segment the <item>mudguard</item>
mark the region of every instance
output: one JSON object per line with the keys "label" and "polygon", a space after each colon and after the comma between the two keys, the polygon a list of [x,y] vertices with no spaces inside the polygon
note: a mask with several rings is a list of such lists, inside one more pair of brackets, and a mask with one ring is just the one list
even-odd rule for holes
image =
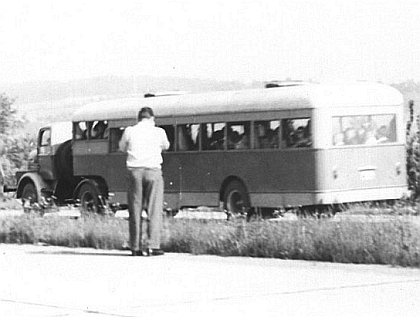
{"label": "mudguard", "polygon": [[51,186],[48,185],[43,179],[40,174],[39,174],[35,172],[27,172],[21,176],[17,187],[17,198],[21,198],[22,192],[24,187],[28,182],[32,182],[35,186],[37,193],[38,200],[40,198],[42,194],[42,190],[52,190]]}

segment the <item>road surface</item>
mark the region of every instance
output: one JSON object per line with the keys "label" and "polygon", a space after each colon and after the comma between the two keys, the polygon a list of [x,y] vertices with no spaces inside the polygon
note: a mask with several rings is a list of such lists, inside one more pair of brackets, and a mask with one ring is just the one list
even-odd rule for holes
{"label": "road surface", "polygon": [[71,316],[125,316],[321,316],[420,316],[420,270],[385,266],[341,264],[270,259],[208,256],[197,256],[186,254],[167,254],[157,257],[130,257],[128,251],[112,251],[44,246],[0,244],[0,316]]}

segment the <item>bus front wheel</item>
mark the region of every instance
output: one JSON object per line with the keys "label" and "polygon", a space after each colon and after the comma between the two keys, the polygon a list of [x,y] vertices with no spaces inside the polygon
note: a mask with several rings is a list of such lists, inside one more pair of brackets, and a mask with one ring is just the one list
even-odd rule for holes
{"label": "bus front wheel", "polygon": [[27,201],[32,204],[38,202],[38,198],[37,191],[35,185],[31,182],[29,182],[25,184],[23,188],[21,198],[24,203]]}
{"label": "bus front wheel", "polygon": [[82,213],[99,213],[101,209],[98,191],[96,187],[90,183],[86,183],[81,186],[78,197],[80,201],[81,209]]}
{"label": "bus front wheel", "polygon": [[224,208],[228,213],[235,214],[246,214],[250,207],[250,202],[249,195],[245,186],[243,183],[237,180],[234,180],[229,183],[224,191],[223,200],[224,204]]}

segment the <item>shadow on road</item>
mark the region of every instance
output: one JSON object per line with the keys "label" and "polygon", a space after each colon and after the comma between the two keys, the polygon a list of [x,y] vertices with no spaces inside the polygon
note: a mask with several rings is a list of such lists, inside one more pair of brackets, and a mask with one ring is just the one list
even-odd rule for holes
{"label": "shadow on road", "polygon": [[74,250],[76,251],[31,251],[26,253],[33,254],[56,255],[65,255],[92,256],[131,256],[131,252],[129,251],[111,251],[107,252],[107,251],[100,252],[78,251]]}

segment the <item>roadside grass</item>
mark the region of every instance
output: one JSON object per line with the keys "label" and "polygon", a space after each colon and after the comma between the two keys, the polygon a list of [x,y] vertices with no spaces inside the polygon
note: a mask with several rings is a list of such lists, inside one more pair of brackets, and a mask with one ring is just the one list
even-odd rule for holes
{"label": "roadside grass", "polygon": [[[231,221],[215,220],[165,219],[164,223],[162,248],[167,252],[179,252],[197,254],[208,254],[224,256],[240,256],[337,262],[346,263],[385,264],[396,266],[420,267],[420,222],[418,217],[397,216],[387,219],[376,217],[362,219],[308,219],[269,221],[255,221],[247,222],[241,218]],[[59,217],[43,217],[30,214],[21,216],[0,219],[0,243],[41,244],[74,247],[90,247],[100,249],[124,249],[128,243],[128,224],[127,220],[110,217],[93,216],[76,219],[70,219]]]}
{"label": "roadside grass", "polygon": [[115,218],[95,216],[76,219],[61,217],[43,217],[36,214],[25,214],[25,215],[0,219],[0,243],[37,244],[42,244],[71,247],[87,247],[99,249],[121,249],[127,239],[128,231],[128,224],[124,221]]}

